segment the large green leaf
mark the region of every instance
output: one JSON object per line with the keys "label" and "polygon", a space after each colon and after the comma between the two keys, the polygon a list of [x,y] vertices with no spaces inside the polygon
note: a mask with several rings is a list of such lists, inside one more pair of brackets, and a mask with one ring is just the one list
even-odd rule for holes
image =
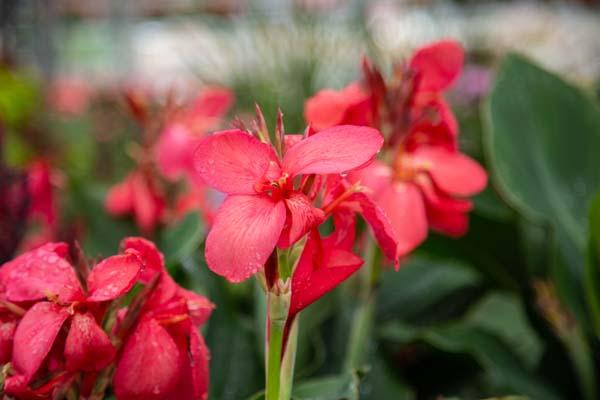
{"label": "large green leaf", "polygon": [[382,330],[382,338],[398,343],[409,343],[417,341],[424,342],[435,348],[450,353],[467,354],[477,361],[486,372],[486,375],[497,389],[502,392],[524,394],[536,399],[543,399],[550,400],[559,398],[550,387],[527,369],[506,343],[488,330],[465,323],[456,323],[435,327],[420,329],[397,322],[387,324]]}
{"label": "large green leaf", "polygon": [[550,73],[517,55],[509,55],[500,68],[496,82],[488,100],[486,110],[486,147],[496,186],[510,204],[529,217],[551,221],[555,230],[555,237],[566,260],[554,272],[556,282],[562,295],[572,308],[581,316],[579,292],[583,271],[583,257],[585,242],[586,210],[592,196],[600,185],[600,158],[597,153],[600,148],[600,109],[594,99]]}
{"label": "large green leaf", "polygon": [[600,191],[593,200],[589,215],[589,234],[585,281],[588,306],[594,322],[596,335],[600,338]]}

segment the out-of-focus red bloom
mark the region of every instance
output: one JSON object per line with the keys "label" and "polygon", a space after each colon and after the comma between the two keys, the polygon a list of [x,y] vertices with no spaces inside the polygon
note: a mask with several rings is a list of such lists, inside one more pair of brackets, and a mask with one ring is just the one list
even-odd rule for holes
{"label": "out-of-focus red bloom", "polygon": [[124,344],[118,360],[113,382],[116,395],[118,400],[151,399],[163,399],[184,400],[205,399],[208,391],[208,370],[209,352],[197,328],[207,320],[214,306],[207,298],[181,288],[166,273],[163,256],[152,243],[140,238],[128,238],[123,241],[122,248],[136,251],[144,261],[147,268],[141,277],[141,281],[150,281],[159,273],[159,281],[151,296],[146,302],[138,322]]}
{"label": "out-of-focus red bloom", "polygon": [[233,94],[229,89],[213,87],[204,89],[195,101],[186,108],[180,111],[166,126],[160,136],[155,149],[159,169],[164,176],[172,180],[179,178],[183,175],[187,175],[193,182],[201,183],[194,168],[194,150],[204,135],[210,130],[216,127],[233,102]]}
{"label": "out-of-focus red bloom", "polygon": [[53,107],[58,112],[70,115],[78,115],[82,113],[87,109],[91,96],[91,87],[82,80],[61,78],[52,82],[49,88],[48,95],[48,101],[51,107]]}
{"label": "out-of-focus red bloom", "polygon": [[283,248],[289,247],[323,221],[323,212],[313,206],[305,194],[299,190],[296,177],[309,175],[338,174],[360,167],[372,158],[382,146],[382,137],[376,130],[366,127],[338,126],[301,140],[283,151],[283,157],[278,157],[273,147],[240,130],[223,131],[206,138],[200,144],[196,153],[196,167],[203,180],[210,186],[229,195],[217,212],[214,223],[206,241],[206,256],[208,267],[234,283],[246,279],[261,269],[276,246]]}
{"label": "out-of-focus red bloom", "polygon": [[28,188],[31,199],[29,210],[29,218],[38,219],[42,221],[50,227],[55,227],[57,220],[57,209],[51,177],[52,172],[48,163],[43,160],[39,160],[30,164],[27,170]]}
{"label": "out-of-focus red bloom", "polygon": [[362,125],[367,126],[372,125],[372,103],[371,96],[357,83],[352,83],[340,91],[336,91],[327,89],[321,91],[307,101],[305,105],[305,118],[310,123],[312,128],[318,131],[337,125]]}
{"label": "out-of-focus red bloom", "polygon": [[358,108],[367,125],[381,129],[385,137],[390,163],[376,162],[350,173],[350,180],[370,189],[368,193],[359,195],[372,198],[383,211],[386,218],[372,218],[373,223],[379,223],[384,238],[390,236],[395,239],[382,248],[386,255],[395,260],[407,254],[425,239],[429,227],[454,237],[464,234],[468,228],[468,213],[472,207],[472,202],[466,198],[482,191],[487,182],[487,174],[475,161],[458,152],[458,125],[450,108],[443,98],[443,92],[455,82],[462,69],[464,53],[459,44],[451,40],[444,40],[418,49],[407,64],[395,66],[393,79],[386,83],[379,71],[366,60],[364,64],[365,87],[362,91],[353,84],[341,92],[322,91],[306,102],[305,113],[308,122],[316,129],[322,129],[333,123],[344,123],[355,116]]}
{"label": "out-of-focus red bloom", "polygon": [[[98,324],[103,315],[103,304],[119,297],[129,291],[138,278],[142,264],[135,251],[128,251],[124,254],[107,258],[95,266],[87,278],[85,291],[80,284],[73,267],[67,259],[68,247],[65,243],[49,243],[39,248],[26,253],[3,265],[0,270],[0,295],[7,301],[20,304],[36,302],[23,316],[14,333],[12,357],[12,365],[16,373],[15,380],[27,384],[40,372],[43,366],[51,373],[65,370],[69,373],[77,371],[94,372],[106,367],[114,359],[115,350],[107,335]],[[63,334],[63,326],[68,326],[68,333]]]}
{"label": "out-of-focus red bloom", "polygon": [[144,170],[140,169],[131,173],[120,183],[112,187],[108,193],[105,202],[105,207],[108,212],[113,215],[118,216],[133,214],[136,222],[141,231],[145,233],[152,232],[156,226],[162,219],[165,208],[165,200],[161,191],[151,175]]}

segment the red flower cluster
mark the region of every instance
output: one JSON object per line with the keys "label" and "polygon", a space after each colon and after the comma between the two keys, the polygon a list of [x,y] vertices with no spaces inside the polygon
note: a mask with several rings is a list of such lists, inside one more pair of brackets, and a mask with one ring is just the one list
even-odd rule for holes
{"label": "red flower cluster", "polygon": [[[107,211],[114,216],[133,215],[137,225],[143,233],[149,233],[168,216],[166,212],[171,211],[173,218],[193,209],[201,210],[207,219],[211,219],[213,210],[207,199],[206,187],[198,177],[193,165],[193,151],[207,131],[216,127],[233,102],[233,95],[229,90],[221,88],[207,88],[189,105],[181,109],[171,110],[169,104],[164,110],[166,122],[150,120],[147,103],[131,92],[128,97],[130,108],[145,130],[146,141],[139,156],[137,167],[120,183],[111,188],[106,198],[105,205]],[[187,184],[186,192],[180,194],[171,208],[167,207],[170,203],[167,198],[164,187],[168,181],[174,181],[184,178]],[[158,122],[163,125],[157,139],[151,129]]]}
{"label": "red flower cluster", "polygon": [[426,238],[428,227],[454,237],[464,234],[468,228],[468,213],[472,208],[472,202],[467,198],[485,189],[488,175],[476,162],[458,151],[458,125],[450,108],[443,98],[443,92],[449,88],[460,74],[464,57],[463,50],[456,42],[444,40],[419,49],[406,64],[395,65],[393,78],[386,82],[380,72],[365,59],[364,66],[364,84],[353,83],[341,91],[323,90],[307,101],[305,107],[305,116],[310,125],[318,131],[335,125],[351,123],[379,128],[386,138],[385,149],[380,160],[350,174],[350,179],[370,188],[370,195],[383,210],[391,225],[397,247],[391,258],[395,260],[409,253]]}
{"label": "red flower cluster", "polygon": [[[26,253],[3,265],[0,270],[0,364],[11,363],[11,374],[5,380],[4,390],[6,394],[21,399],[50,399],[76,385],[84,397],[110,381],[111,364],[116,366],[113,382],[117,399],[197,399],[206,395],[208,383],[208,351],[196,327],[205,322],[213,307],[209,300],[178,287],[166,272],[161,255],[152,243],[139,238],[130,238],[123,241],[121,254],[106,258],[89,271],[81,258],[73,265],[70,260],[68,246],[64,243],[49,243]],[[147,287],[124,308],[122,299],[138,281]]]}

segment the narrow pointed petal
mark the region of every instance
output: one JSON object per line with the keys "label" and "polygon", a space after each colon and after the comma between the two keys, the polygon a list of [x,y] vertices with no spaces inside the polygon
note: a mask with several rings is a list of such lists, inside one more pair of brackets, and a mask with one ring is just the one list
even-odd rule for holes
{"label": "narrow pointed petal", "polygon": [[447,89],[457,79],[461,72],[464,60],[464,52],[459,43],[452,40],[443,40],[418,49],[410,61],[409,66],[417,75],[418,83],[418,91],[438,92]]}
{"label": "narrow pointed petal", "polygon": [[52,251],[52,246],[47,245],[28,252],[5,264],[1,273],[1,280],[4,287],[6,299],[14,302],[40,300],[52,296],[57,296],[61,302],[67,302],[80,300],[84,297],[80,284],[73,267],[65,258],[66,246],[55,244],[59,252]]}
{"label": "narrow pointed petal", "polygon": [[132,288],[139,275],[142,263],[137,254],[130,253],[128,254],[112,256],[102,261],[93,268],[87,280],[89,294],[87,301],[96,302],[112,300],[123,295]]}
{"label": "narrow pointed petal", "polygon": [[149,283],[157,273],[161,273],[165,269],[164,256],[157,248],[155,244],[148,240],[141,237],[128,237],[121,241],[120,248],[124,252],[130,249],[137,251],[144,265],[140,275],[140,280],[144,283]]}
{"label": "narrow pointed petal", "polygon": [[377,130],[372,128],[347,125],[331,127],[303,140],[288,150],[283,161],[283,170],[292,176],[303,174],[335,174],[345,172],[362,166],[376,155],[383,143],[383,138]]}
{"label": "narrow pointed petal", "polygon": [[245,280],[262,268],[276,244],[281,234],[286,219],[286,210],[284,201],[275,202],[267,196],[233,195],[227,198],[218,211],[212,228],[208,235],[206,242],[206,260],[211,270],[233,282],[239,282]]}
{"label": "narrow pointed petal", "polygon": [[115,349],[107,335],[97,323],[90,312],[83,314],[77,312],[73,316],[65,344],[64,352],[67,370],[72,371],[82,371],[91,372],[100,371],[112,362],[116,353]]}
{"label": "narrow pointed petal", "polygon": [[272,147],[260,141],[254,137],[240,130],[230,130],[216,133],[202,140],[195,151],[195,167],[202,179],[210,186],[220,191],[230,194],[256,194],[255,185],[260,182],[270,168],[278,165],[277,157]]}
{"label": "narrow pointed petal", "polygon": [[179,351],[174,341],[167,331],[153,319],[146,319],[141,321],[136,329],[126,341],[119,359],[117,365],[113,380],[113,384],[116,396],[120,400],[155,400],[164,399],[177,382],[179,372]]}
{"label": "narrow pointed petal", "polygon": [[378,199],[378,203],[385,213],[394,229],[396,239],[398,244],[397,253],[397,257],[401,257],[407,254],[424,241],[427,235],[428,226],[424,203],[422,196],[418,188],[413,183],[394,182],[382,192]]}
{"label": "narrow pointed petal", "polygon": [[63,324],[69,316],[68,312],[64,308],[48,302],[39,302],[29,309],[20,322],[15,332],[13,349],[12,364],[16,371],[20,374],[24,374],[28,382],[41,366],[50,351],[55,340]]}
{"label": "narrow pointed petal", "polygon": [[284,199],[286,205],[287,211],[286,223],[278,242],[278,246],[282,248],[287,248],[303,237],[308,232],[323,222],[325,216],[323,210],[313,207],[307,196],[299,192],[294,192],[288,198]]}
{"label": "narrow pointed petal", "polygon": [[428,171],[437,187],[444,192],[457,196],[468,196],[473,195],[483,190],[487,184],[487,173],[476,161],[458,152],[452,152],[439,148],[428,147],[417,150],[414,154],[418,164]]}

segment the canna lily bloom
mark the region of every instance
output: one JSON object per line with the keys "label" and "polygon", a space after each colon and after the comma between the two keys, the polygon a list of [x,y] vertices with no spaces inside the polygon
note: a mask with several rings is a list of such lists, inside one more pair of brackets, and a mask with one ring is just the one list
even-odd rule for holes
{"label": "canna lily bloom", "polygon": [[472,207],[472,201],[465,199],[483,190],[487,183],[487,175],[484,169],[475,161],[465,155],[442,148],[425,146],[413,152],[398,155],[394,165],[389,166],[379,162],[375,162],[361,170],[351,173],[350,180],[358,180],[372,191],[372,196],[388,217],[397,243],[396,256],[401,257],[410,252],[426,238],[429,227],[453,237],[462,236],[468,228],[468,213]]}
{"label": "canna lily bloom", "polygon": [[206,241],[206,258],[209,268],[233,282],[243,281],[261,269],[276,246],[283,248],[289,247],[322,221],[324,216],[321,210],[313,207],[307,196],[299,189],[296,177],[312,175],[337,174],[358,168],[373,158],[383,143],[383,139],[377,130],[367,127],[337,126],[301,140],[286,149],[282,157],[278,157],[273,147],[240,130],[230,130],[217,133],[203,140],[196,151],[196,167],[203,180],[210,186],[228,195],[216,214],[214,222]]}
{"label": "canna lily bloom", "polygon": [[[64,243],[50,243],[24,254],[3,265],[0,271],[0,291],[2,298],[10,302],[25,304],[37,301],[23,316],[14,332],[12,362],[17,377],[27,384],[37,375],[46,361],[51,370],[56,369],[56,358],[63,360],[67,372],[83,371],[94,372],[103,369],[114,359],[115,350],[109,338],[97,322],[102,318],[102,306],[128,292],[137,280],[142,264],[134,250],[107,258],[93,268],[86,280],[86,291],[80,284],[73,267],[67,260],[68,246]],[[56,343],[61,343],[60,354],[56,355]],[[65,338],[61,333],[64,326],[69,327]]]}
{"label": "canna lily bloom", "polygon": [[152,178],[142,170],[136,170],[128,175],[125,180],[110,189],[105,200],[105,207],[109,214],[116,216],[120,216],[129,214],[133,214],[138,227],[142,232],[147,233],[152,232],[163,216],[165,208],[165,200],[163,195]]}
{"label": "canna lily bloom", "polygon": [[189,106],[177,114],[162,132],[155,148],[157,164],[162,174],[168,179],[175,180],[186,174],[196,183],[201,183],[194,168],[194,151],[202,137],[210,130],[216,127],[233,102],[233,93],[227,89],[215,87],[204,89],[195,101]]}
{"label": "canna lily bloom", "polygon": [[158,274],[159,280],[155,289],[145,303],[138,321],[132,332],[128,335],[118,359],[113,382],[117,400],[154,399],[192,400],[206,398],[208,390],[208,370],[209,352],[197,328],[207,320],[215,305],[203,297],[179,287],[170,277],[165,269],[163,256],[152,243],[141,238],[127,238],[122,243],[122,249],[136,251],[145,263],[146,268],[140,278],[144,283],[150,280]]}

